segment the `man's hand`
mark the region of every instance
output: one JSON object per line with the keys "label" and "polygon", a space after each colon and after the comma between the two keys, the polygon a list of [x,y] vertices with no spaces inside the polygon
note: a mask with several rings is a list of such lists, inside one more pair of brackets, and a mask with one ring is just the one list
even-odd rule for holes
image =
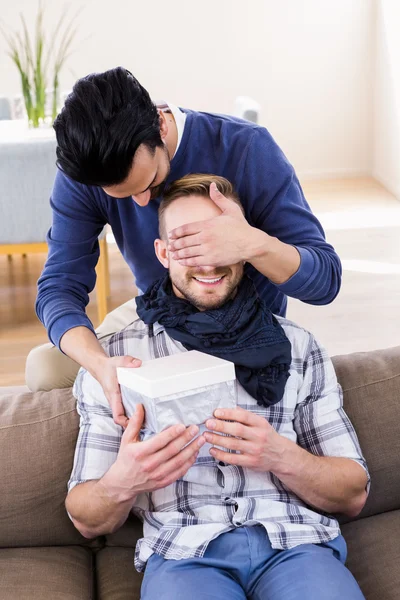
{"label": "man's hand", "polygon": [[[272,471],[279,465],[286,448],[288,440],[276,432],[266,419],[245,409],[238,408],[234,409],[219,409],[214,412],[215,419],[211,419],[206,422],[206,427],[215,433],[205,432],[204,437],[208,443],[238,452],[239,454],[231,453],[215,448],[210,449],[210,453],[217,460],[263,472]],[[234,437],[227,437],[221,434],[226,434]]]}
{"label": "man's hand", "polygon": [[67,496],[66,505],[76,527],[85,537],[90,538],[116,531],[126,520],[139,493],[148,492],[168,486],[183,476],[194,463],[200,448],[206,442],[202,436],[193,440],[199,430],[197,426],[186,427],[182,424],[173,426],[145,441],[141,442],[139,437],[144,418],[144,410],[142,405],[138,405],[123,434],[117,458],[101,479],[87,481],[75,486]]}
{"label": "man's hand", "polygon": [[[217,460],[263,472],[271,472],[289,489],[309,505],[328,513],[340,512],[352,517],[357,516],[364,505],[367,497],[366,487],[367,483],[367,476],[362,466],[352,459],[343,457],[318,456],[310,453],[294,442],[277,433],[273,427],[263,418],[241,408],[235,409],[217,409],[214,414],[216,418],[206,421],[207,428],[218,433],[206,432],[204,436],[207,442],[232,450],[241,452],[237,455],[214,448],[210,449],[210,454]],[[234,437],[221,436],[219,433],[224,433]]]}
{"label": "man's hand", "polygon": [[251,238],[253,228],[247,222],[239,206],[233,201],[225,197],[219,192],[215,183],[210,185],[210,197],[218,207],[222,210],[222,214],[209,220],[187,224],[172,230],[169,234],[169,250],[173,259],[185,266],[223,266],[235,264],[243,260],[249,260],[249,242]]}
{"label": "man's hand", "polygon": [[95,365],[92,369],[88,369],[102,387],[105,395],[111,407],[115,423],[125,428],[128,424],[129,419],[125,416],[125,410],[122,403],[122,397],[120,388],[117,377],[117,367],[129,367],[136,368],[141,366],[142,360],[129,356],[123,356],[109,357],[105,355],[103,356],[98,356]]}
{"label": "man's hand", "polygon": [[141,360],[129,356],[115,357],[109,357],[101,345],[94,332],[86,327],[80,326],[69,330],[62,336],[60,344],[61,350],[68,356],[74,360],[88,371],[100,384],[111,407],[115,423],[125,428],[128,422],[122,402],[120,387],[118,383],[116,367],[131,367],[133,368],[141,366]]}
{"label": "man's hand", "polygon": [[172,426],[148,440],[140,442],[139,435],[144,419],[144,410],[142,405],[138,405],[134,414],[129,420],[128,426],[123,434],[117,460],[102,479],[101,483],[112,491],[112,497],[118,497],[121,502],[134,499],[140,492],[150,492],[167,486],[181,478],[195,462],[199,451],[205,440],[203,436],[193,439],[199,433],[199,428],[193,425],[187,428],[182,424]]}

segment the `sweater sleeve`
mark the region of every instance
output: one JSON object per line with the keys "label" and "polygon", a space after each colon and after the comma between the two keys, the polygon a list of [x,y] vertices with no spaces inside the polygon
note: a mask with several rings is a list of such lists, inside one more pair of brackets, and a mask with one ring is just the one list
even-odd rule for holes
{"label": "sweater sleeve", "polygon": [[325,235],[321,225],[309,207],[293,168],[266,129],[257,128],[250,143],[246,160],[244,183],[244,191],[247,201],[248,217],[251,224],[283,242],[295,246],[300,254],[301,262],[298,270],[286,283],[275,286],[285,294],[310,304],[321,305],[331,303],[340,291],[342,269],[340,260],[333,247],[326,242]]}
{"label": "sweater sleeve", "polygon": [[59,170],[56,177],[50,202],[52,209],[52,225],[47,236],[48,256],[44,269],[38,282],[38,293],[36,303],[36,313],[46,328],[51,342],[59,347],[61,338],[68,330],[78,326],[84,326],[94,331],[93,325],[86,314],[85,309],[89,301],[89,293],[94,289],[96,278],[95,267],[99,257],[99,248],[98,237],[107,222],[92,189],[71,180]]}

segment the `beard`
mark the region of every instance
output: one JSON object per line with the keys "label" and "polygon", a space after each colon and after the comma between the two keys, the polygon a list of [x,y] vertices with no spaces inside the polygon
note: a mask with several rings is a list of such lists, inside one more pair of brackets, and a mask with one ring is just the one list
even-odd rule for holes
{"label": "beard", "polygon": [[[217,268],[211,273],[209,272],[203,273],[200,268],[192,269],[179,278],[176,274],[170,272],[170,278],[174,288],[178,291],[180,295],[194,306],[200,311],[211,310],[217,309],[223,306],[226,302],[235,297],[239,285],[243,277],[244,270],[244,266],[242,265],[234,270],[228,267],[223,267]],[[218,289],[213,287],[201,289],[196,289],[197,284],[193,281],[193,277],[198,277],[217,278],[223,276],[222,289]]]}

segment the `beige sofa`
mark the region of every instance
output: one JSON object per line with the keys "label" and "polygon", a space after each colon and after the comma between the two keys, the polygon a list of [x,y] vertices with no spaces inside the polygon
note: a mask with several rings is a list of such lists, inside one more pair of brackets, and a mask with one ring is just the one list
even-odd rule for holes
{"label": "beige sofa", "polygon": [[[140,599],[141,577],[134,571],[133,558],[135,543],[141,533],[141,524],[132,517],[116,534],[90,541],[86,540],[76,531],[66,515],[64,503],[78,429],[78,419],[71,390],[56,390],[48,393],[3,393],[0,398],[0,443],[1,477],[0,506],[0,600],[117,600]],[[372,484],[369,499],[360,516],[356,520],[342,519],[342,531],[348,545],[348,566],[355,576],[368,600],[400,600],[400,347],[394,349],[336,357],[333,362],[344,391],[345,407],[355,426],[371,472]]]}

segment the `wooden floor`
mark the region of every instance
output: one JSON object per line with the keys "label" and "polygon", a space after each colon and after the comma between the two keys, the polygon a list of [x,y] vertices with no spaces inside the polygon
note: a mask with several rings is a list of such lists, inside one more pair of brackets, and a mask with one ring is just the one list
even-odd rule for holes
{"label": "wooden floor", "polygon": [[[307,182],[303,184],[306,197],[325,228],[328,241],[333,244],[341,257],[344,269],[342,291],[332,305],[321,307],[310,306],[294,300],[289,300],[288,317],[313,332],[332,354],[362,351],[400,344],[400,204],[372,178]],[[24,384],[25,358],[31,348],[47,341],[46,332],[34,313],[37,279],[43,267],[45,255],[32,255],[25,258],[16,255],[11,261],[0,255],[0,386]],[[133,296],[135,292],[133,278],[115,245],[110,243],[111,296],[108,308],[113,309]],[[96,299],[93,293],[88,309],[89,316],[97,326]]]}
{"label": "wooden floor", "polygon": [[[37,345],[48,342],[47,333],[35,314],[34,307],[36,295],[36,283],[44,264],[46,256],[40,254],[23,256],[14,256],[11,261],[6,257],[0,255],[0,386],[15,385],[21,385],[25,383],[24,373],[26,357],[30,350]],[[131,271],[124,261],[115,244],[109,244],[110,279],[111,295],[108,301],[108,309],[112,310],[129,299],[136,294],[136,289]],[[87,312],[94,325],[98,326],[96,296],[94,291],[90,296],[90,301]]]}

